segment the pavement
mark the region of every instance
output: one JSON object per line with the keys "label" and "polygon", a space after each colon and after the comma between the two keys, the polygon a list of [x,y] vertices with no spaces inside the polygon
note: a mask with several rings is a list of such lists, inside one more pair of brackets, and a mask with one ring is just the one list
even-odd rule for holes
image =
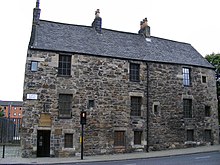
{"label": "pavement", "polygon": [[4,158],[0,158],[0,164],[46,164],[75,163],[95,162],[112,161],[124,160],[137,159],[151,158],[164,157],[172,156],[185,155],[200,153],[212,152],[216,152],[216,151],[220,152],[220,145],[214,145],[212,146],[206,146],[190,148],[182,149],[177,149],[161,151],[142,152],[129,153],[123,154],[102,155],[92,156],[86,156],[82,157],[84,158],[82,161],[80,156],[64,158],[52,158],[48,157],[42,158],[23,158],[19,157],[13,158],[8,157]]}

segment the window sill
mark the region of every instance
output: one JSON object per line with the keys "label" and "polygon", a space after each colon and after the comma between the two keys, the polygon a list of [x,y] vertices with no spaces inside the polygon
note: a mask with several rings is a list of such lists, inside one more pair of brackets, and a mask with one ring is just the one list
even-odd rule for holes
{"label": "window sill", "polygon": [[57,77],[58,77],[71,78],[73,76],[71,75],[57,75]]}
{"label": "window sill", "polygon": [[133,80],[130,80],[130,82],[135,83],[140,83],[140,80],[135,80],[137,81]]}
{"label": "window sill", "polygon": [[125,149],[125,146],[114,146],[114,149]]}
{"label": "window sill", "polygon": [[72,119],[72,117],[58,117],[58,119]]}

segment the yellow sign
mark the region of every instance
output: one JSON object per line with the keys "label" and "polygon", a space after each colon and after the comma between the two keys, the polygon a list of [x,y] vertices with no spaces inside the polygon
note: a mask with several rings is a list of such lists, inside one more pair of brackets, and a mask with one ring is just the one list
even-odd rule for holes
{"label": "yellow sign", "polygon": [[39,126],[40,127],[51,127],[52,123],[51,116],[49,113],[42,113],[41,115],[40,113]]}

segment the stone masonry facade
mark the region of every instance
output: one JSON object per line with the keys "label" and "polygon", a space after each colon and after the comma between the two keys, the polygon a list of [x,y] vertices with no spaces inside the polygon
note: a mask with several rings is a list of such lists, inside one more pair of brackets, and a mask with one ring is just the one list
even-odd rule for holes
{"label": "stone masonry facade", "polygon": [[[152,150],[161,150],[173,148],[182,148],[194,145],[218,144],[218,127],[217,104],[214,70],[201,67],[154,62],[139,61],[117,58],[112,58],[82,54],[66,54],[71,56],[71,76],[59,76],[58,71],[59,55],[66,53],[61,53],[50,51],[41,51],[29,49],[27,57],[24,83],[22,137],[21,141],[22,145],[22,157],[36,157],[38,146],[38,130],[50,130],[50,156],[61,157],[65,157],[74,156],[80,153],[80,136],[81,132],[80,117],[80,112],[83,110],[87,112],[87,123],[85,127],[84,151],[86,155],[105,154]],[[59,94],[72,94],[72,117],[68,119],[63,119],[59,118]],[[140,82],[131,82],[129,79],[129,67],[132,62],[140,66]],[[141,116],[131,116],[131,97],[141,97]],[[192,99],[192,118],[184,118],[183,111],[183,99]],[[190,68],[191,72],[191,85],[187,87],[183,87],[182,67]],[[114,131],[122,131],[124,136],[125,146],[115,146],[114,135]],[[73,134],[73,146],[69,148],[64,147],[65,134]],[[51,120],[51,124],[42,124],[41,114],[47,114]],[[134,131],[140,132],[141,143],[137,145],[134,142]],[[210,130],[211,134],[211,141],[207,143],[204,139],[204,130]],[[193,141],[187,141],[187,130],[193,130]],[[36,61],[38,69],[34,72],[30,70],[31,61]],[[205,111],[206,106],[210,107],[210,115],[206,118]],[[94,107],[89,108],[88,105],[89,100],[94,100]],[[37,97],[33,99],[27,97],[28,94],[35,94]],[[201,80],[205,77],[206,81]]]}

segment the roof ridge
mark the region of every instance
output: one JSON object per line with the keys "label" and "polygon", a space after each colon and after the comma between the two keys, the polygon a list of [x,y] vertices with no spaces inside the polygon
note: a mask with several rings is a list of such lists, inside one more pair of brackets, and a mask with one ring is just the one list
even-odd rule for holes
{"label": "roof ridge", "polygon": [[[92,26],[84,25],[75,24],[67,23],[52,21],[48,20],[44,20],[40,19],[40,21],[52,23],[64,25],[76,26],[80,27],[84,27],[93,28]],[[135,35],[140,36],[140,34],[132,32],[122,31],[113,29],[103,28],[101,29],[103,30],[110,31],[114,32],[123,33]],[[191,45],[190,43],[179,41],[168,39],[167,38],[163,38],[155,36],[149,36],[152,38],[163,40],[169,41],[172,42],[180,43],[184,44]]]}

